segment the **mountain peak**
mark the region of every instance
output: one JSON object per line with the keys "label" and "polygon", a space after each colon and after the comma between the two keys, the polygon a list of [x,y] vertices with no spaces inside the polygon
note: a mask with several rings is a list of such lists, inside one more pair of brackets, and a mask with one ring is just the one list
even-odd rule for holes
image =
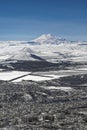
{"label": "mountain peak", "polygon": [[67,40],[65,40],[65,39],[57,37],[51,34],[44,34],[39,37],[33,40],[35,42],[42,44],[59,44],[61,41],[61,43]]}
{"label": "mountain peak", "polygon": [[51,34],[44,34],[39,37],[40,38],[50,38],[55,37]]}
{"label": "mountain peak", "polygon": [[56,37],[51,34],[42,34],[42,35],[35,39],[33,40],[46,40]]}

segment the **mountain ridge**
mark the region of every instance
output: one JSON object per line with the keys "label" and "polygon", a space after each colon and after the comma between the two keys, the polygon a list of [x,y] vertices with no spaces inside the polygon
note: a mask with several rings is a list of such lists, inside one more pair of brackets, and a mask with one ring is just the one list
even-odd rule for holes
{"label": "mountain ridge", "polygon": [[55,36],[51,34],[44,34],[39,37],[33,40],[32,41],[42,44],[59,44],[61,42],[66,42],[66,39]]}
{"label": "mountain ridge", "polygon": [[50,62],[54,62],[67,61],[82,62],[87,60],[87,42],[72,42],[68,41],[65,39],[54,36],[51,34],[44,34],[39,37],[29,42],[25,41],[18,41],[0,42],[0,62],[8,60],[26,60],[32,61],[45,60]]}

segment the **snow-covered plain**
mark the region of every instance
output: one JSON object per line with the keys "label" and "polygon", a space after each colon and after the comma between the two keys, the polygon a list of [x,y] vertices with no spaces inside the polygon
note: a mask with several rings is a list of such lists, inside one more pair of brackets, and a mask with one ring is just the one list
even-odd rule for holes
{"label": "snow-covered plain", "polygon": [[0,80],[3,80],[8,81],[15,78],[25,75],[31,72],[16,71],[7,71],[5,72],[0,72]]}
{"label": "snow-covered plain", "polygon": [[[42,72],[37,72],[31,73],[33,72],[19,71],[2,71],[1,69],[0,76],[0,80],[3,80],[8,81],[14,79],[13,82],[21,82],[23,80],[27,80],[38,81],[42,81],[54,79],[59,79],[61,77],[65,77],[74,75],[85,74],[87,73],[87,69],[86,66],[87,68],[86,64],[84,67],[82,64],[82,67],[77,68],[73,69],[75,68],[70,68],[68,71],[67,69],[65,70],[52,71]],[[15,79],[16,78],[18,79]]]}
{"label": "snow-covered plain", "polygon": [[39,81],[50,80],[54,78],[48,77],[37,76],[31,75],[29,75],[15,80],[12,82],[21,82],[22,80],[26,80]]}
{"label": "snow-covered plain", "polygon": [[[4,72],[0,72],[0,80],[8,81],[14,79],[16,79],[12,81],[15,82],[21,82],[22,80],[26,80],[39,81],[49,80],[57,78],[63,77],[63,75],[40,75],[42,76],[38,75],[40,76],[36,75],[30,73],[32,72],[17,71],[8,71]],[[17,79],[14,78],[19,78]],[[29,74],[29,75],[28,76],[28,74]],[[22,77],[21,78],[21,76],[22,76]]]}

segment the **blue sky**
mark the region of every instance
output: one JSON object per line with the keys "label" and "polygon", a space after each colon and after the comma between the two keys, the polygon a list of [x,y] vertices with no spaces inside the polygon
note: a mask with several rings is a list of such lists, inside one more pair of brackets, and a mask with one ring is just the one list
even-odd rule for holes
{"label": "blue sky", "polygon": [[0,0],[0,41],[3,40],[30,40],[42,34],[50,33],[58,36],[63,37],[67,39],[76,40],[87,40],[87,0]]}

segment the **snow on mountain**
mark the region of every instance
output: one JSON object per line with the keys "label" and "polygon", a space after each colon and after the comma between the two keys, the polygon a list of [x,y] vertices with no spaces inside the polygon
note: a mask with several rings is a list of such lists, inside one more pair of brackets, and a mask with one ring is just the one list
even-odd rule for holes
{"label": "snow on mountain", "polygon": [[39,37],[33,40],[35,42],[42,44],[55,44],[64,43],[66,40],[65,39],[54,36],[51,34],[44,34]]}
{"label": "snow on mountain", "polygon": [[31,49],[29,45],[28,43],[27,45],[27,41],[25,44],[22,44],[22,42],[15,42],[17,41],[13,42],[14,43],[11,42],[7,44],[7,42],[2,44],[0,44],[0,61],[9,60],[41,60],[41,57],[40,59],[37,53],[36,55],[36,52]]}
{"label": "snow on mountain", "polygon": [[21,41],[12,41],[0,42],[0,63],[1,61],[12,60],[10,61],[15,60],[42,60],[44,59],[51,62],[67,61],[84,62],[87,60],[87,42],[71,42],[66,40],[62,38],[59,38],[50,34],[43,34],[45,35],[41,35],[40,37],[33,40],[31,41],[33,42]]}

